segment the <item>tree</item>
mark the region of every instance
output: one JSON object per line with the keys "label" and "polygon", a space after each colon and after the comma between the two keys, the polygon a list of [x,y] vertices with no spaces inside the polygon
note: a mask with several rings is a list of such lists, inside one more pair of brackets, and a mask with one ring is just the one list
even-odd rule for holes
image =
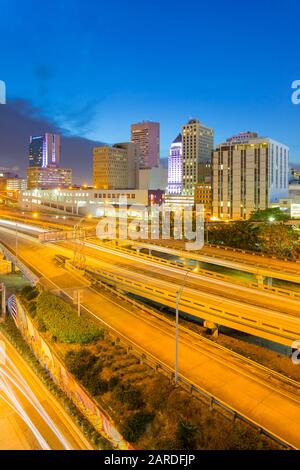
{"label": "tree", "polygon": [[209,235],[209,239],[212,244],[216,244],[221,245],[248,250],[253,250],[257,251],[259,248],[259,240],[258,236],[259,228],[254,224],[248,221],[238,221],[238,222],[226,224],[218,225],[210,228]]}
{"label": "tree", "polygon": [[298,236],[292,229],[282,224],[280,225],[265,225],[261,230],[260,236],[261,242],[261,248],[263,252],[276,256],[281,257],[290,257],[296,255],[298,240]]}
{"label": "tree", "polygon": [[252,213],[249,219],[250,222],[263,222],[268,223],[272,222],[289,220],[289,215],[284,212],[279,209],[281,208],[266,208],[268,209],[260,210],[256,211]]}

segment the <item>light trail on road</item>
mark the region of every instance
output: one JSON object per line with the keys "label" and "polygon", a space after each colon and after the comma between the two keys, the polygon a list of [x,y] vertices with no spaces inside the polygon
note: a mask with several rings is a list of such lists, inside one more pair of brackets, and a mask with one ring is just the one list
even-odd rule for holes
{"label": "light trail on road", "polygon": [[8,433],[7,438],[3,432],[0,438],[0,449],[10,448],[52,450],[92,450],[92,447],[57,400],[40,380],[26,362],[2,333],[0,333],[0,409],[1,429],[7,429]]}
{"label": "light trail on road", "polygon": [[51,447],[30,418],[26,410],[29,406],[33,407],[45,424],[53,433],[62,445],[65,450],[71,450],[71,446],[58,429],[45,410],[13,362],[7,354],[4,342],[0,340],[0,355],[1,359],[0,364],[0,396],[22,419],[24,421],[35,437],[42,450],[51,450]]}

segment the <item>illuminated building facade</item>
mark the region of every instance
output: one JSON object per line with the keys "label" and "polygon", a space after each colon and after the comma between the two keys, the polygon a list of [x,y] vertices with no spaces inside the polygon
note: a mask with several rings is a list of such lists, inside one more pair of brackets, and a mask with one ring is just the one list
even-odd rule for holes
{"label": "illuminated building facade", "polygon": [[212,167],[213,216],[220,219],[244,219],[250,216],[253,211],[266,209],[273,203],[288,197],[288,174],[289,148],[284,145],[269,138],[250,137],[246,140],[240,141],[237,137],[217,146],[213,154]]}
{"label": "illuminated building facade", "polygon": [[180,133],[172,143],[170,147],[169,157],[168,162],[168,194],[181,194],[182,190],[182,136]]}
{"label": "illuminated building facade", "polygon": [[199,120],[195,119],[191,119],[187,124],[182,127],[182,196],[194,196],[195,186],[197,183],[206,182],[211,173],[210,165],[214,142],[214,130],[201,124]]}
{"label": "illuminated building facade", "polygon": [[139,153],[138,164],[138,168],[147,168],[158,167],[160,162],[160,124],[156,122],[140,122],[142,123],[131,124],[131,142],[137,144]]}
{"label": "illuminated building facade", "polygon": [[64,188],[69,187],[72,183],[72,170],[68,168],[58,168],[55,166],[47,166],[46,168],[40,167],[27,167],[27,189],[46,189],[57,188],[59,187]]}
{"label": "illuminated building facade", "polygon": [[137,172],[136,169],[136,163],[138,156],[137,146],[133,143],[129,142],[130,143],[121,143],[110,146],[95,147],[93,150],[93,184],[96,189],[132,189],[136,187]]}
{"label": "illuminated building facade", "polygon": [[29,155],[29,167],[40,167],[45,168],[48,166],[59,166],[60,162],[60,136],[55,134],[47,133],[40,136],[30,136]]}

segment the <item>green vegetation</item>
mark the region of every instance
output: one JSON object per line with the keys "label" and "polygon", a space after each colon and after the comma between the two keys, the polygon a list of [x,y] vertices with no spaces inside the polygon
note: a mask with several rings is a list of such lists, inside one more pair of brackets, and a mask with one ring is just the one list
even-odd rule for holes
{"label": "green vegetation", "polygon": [[264,210],[259,210],[252,213],[249,219],[249,221],[254,222],[269,222],[284,221],[289,220],[289,215],[284,212],[279,209],[281,208],[268,208]]}
{"label": "green vegetation", "polygon": [[226,224],[219,224],[214,226],[209,229],[209,241],[213,244],[229,246],[234,248],[238,248],[246,250],[250,250],[259,251],[260,247],[259,236],[259,227],[247,221],[238,221],[238,222]]}
{"label": "green vegetation", "polygon": [[[252,218],[246,221],[240,221],[227,224],[219,224],[214,226],[209,229],[209,239],[210,243],[235,248],[263,253],[281,258],[285,258],[298,259],[300,254],[300,245],[298,233],[288,226],[281,223],[276,223],[275,219],[271,221],[269,219],[276,216],[269,216],[271,210],[274,214],[274,209],[265,210],[254,213]],[[255,222],[256,218],[260,218],[261,223]],[[267,212],[268,216],[259,214]]]}
{"label": "green vegetation", "polygon": [[197,426],[195,426],[183,420],[180,420],[177,427],[177,440],[179,444],[180,449],[188,450],[192,450],[195,448],[196,444],[196,439],[198,431],[198,430]]}
{"label": "green vegetation", "polygon": [[88,347],[68,351],[65,355],[65,363],[67,367],[101,406],[110,414],[124,438],[138,449],[181,449],[185,450],[200,449],[238,449],[245,448],[245,441],[250,449],[275,449],[280,447],[260,435],[254,430],[244,425],[239,426],[215,411],[211,411],[208,404],[203,403],[183,390],[174,386],[167,378],[156,373],[149,367],[142,363],[133,355],[127,354],[126,350],[107,335]]}
{"label": "green vegetation", "polygon": [[140,438],[147,428],[148,424],[150,424],[154,417],[154,415],[149,413],[144,413],[143,411],[139,411],[134,414],[126,419],[124,424],[121,430],[122,434],[127,441],[131,442],[135,442]]}
{"label": "green vegetation", "polygon": [[116,392],[116,398],[123,404],[127,404],[127,406],[131,409],[141,409],[144,404],[142,398],[141,390],[133,388],[131,385],[127,384],[121,384],[117,387]]}
{"label": "green vegetation", "polygon": [[36,303],[36,316],[38,324],[42,329],[42,331],[49,331],[54,339],[61,342],[66,343],[87,344],[103,336],[103,331],[91,320],[83,316],[78,317],[75,309],[60,298],[48,292],[41,292],[37,298]]}
{"label": "green vegetation", "polygon": [[82,349],[78,351],[68,351],[65,357],[65,363],[70,372],[74,375],[93,396],[95,396],[105,392],[108,390],[108,385],[107,381],[100,379],[99,375],[102,371],[102,367],[98,358],[93,354],[86,349]]}

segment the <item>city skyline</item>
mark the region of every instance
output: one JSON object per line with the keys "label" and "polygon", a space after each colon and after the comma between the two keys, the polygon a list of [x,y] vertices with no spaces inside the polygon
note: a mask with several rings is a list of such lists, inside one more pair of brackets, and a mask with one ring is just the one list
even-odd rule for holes
{"label": "city skyline", "polygon": [[[229,135],[252,129],[261,135],[274,136],[291,148],[291,161],[300,163],[300,148],[298,133],[300,106],[292,104],[292,81],[299,79],[297,67],[299,52],[296,22],[299,5],[294,1],[289,1],[289,7],[283,13],[279,2],[252,3],[250,10],[233,1],[230,8],[218,1],[216,6],[193,4],[193,15],[183,9],[181,15],[167,0],[156,15],[156,1],[150,11],[132,1],[125,7],[118,1],[116,8],[91,2],[88,8],[78,2],[51,3],[51,14],[40,24],[35,16],[43,14],[44,8],[33,1],[26,5],[17,5],[18,16],[12,15],[17,1],[7,2],[1,0],[3,23],[0,34],[1,80],[5,80],[7,91],[7,105],[0,105],[0,121],[6,121],[0,131],[1,146],[0,159],[6,165],[9,158],[13,165],[20,165],[27,154],[25,145],[20,138],[12,139],[16,132],[16,112],[22,124],[17,128],[20,135],[30,122],[34,125],[26,135],[56,132],[70,145],[79,138],[83,148],[68,151],[63,141],[65,165],[70,166],[71,153],[78,166],[78,174],[82,174],[84,157],[95,142],[111,143],[129,141],[131,123],[147,120],[161,122],[161,158],[167,158],[169,146],[188,118],[198,118],[215,130],[215,143],[222,143]],[[181,35],[166,34],[165,24],[177,24],[180,20]],[[31,21],[35,21],[35,28],[31,35],[24,35],[22,27]],[[225,22],[232,35],[222,34]],[[48,27],[57,34],[43,34],[44,28]],[[123,20],[129,35],[121,35]],[[68,12],[71,21],[66,26],[63,19]],[[85,180],[90,174],[92,165],[89,161],[89,170],[84,176]],[[10,150],[5,143],[5,133],[11,145]],[[4,47],[9,41],[10,55]],[[199,59],[195,60],[195,50],[199,50]],[[56,18],[55,26],[51,25],[52,17]],[[20,46],[21,35],[26,37]],[[204,40],[206,48],[200,48]],[[263,47],[259,40],[264,37]],[[203,15],[207,21],[201,22]]]}
{"label": "city skyline", "polygon": [[[300,449],[300,169],[300,71],[299,0],[201,1],[153,0],[149,1],[57,0],[45,1],[0,0],[0,454],[11,459],[20,450],[69,450],[59,456],[60,461],[76,451],[91,463],[137,468],[146,464],[195,468],[207,464],[250,460],[284,464]],[[41,460],[40,451],[27,454]]]}
{"label": "city skyline", "polygon": [[[41,134],[53,133],[59,135],[62,143],[61,158],[65,167],[71,167],[74,171],[74,183],[78,183],[92,184],[93,152],[93,148],[100,145],[113,147],[114,142],[94,141],[90,140],[78,135],[74,136],[67,133],[62,129],[56,127],[41,116],[25,116],[18,108],[19,103],[18,101],[10,106],[0,107],[0,117],[9,109],[8,114],[18,122],[24,123],[24,128],[17,134],[18,138],[13,142],[10,140],[8,131],[9,123],[5,123],[0,130],[1,145],[0,152],[2,151],[6,157],[0,156],[1,168],[7,168],[19,173],[23,176],[25,175],[29,156],[28,147],[28,140],[33,134],[38,135],[37,129],[42,129]],[[24,154],[19,152],[13,161],[9,156],[9,146],[12,144],[17,148],[27,149]],[[266,138],[275,136],[270,136],[265,133],[260,134],[256,129],[240,131],[237,127],[232,134],[236,135],[243,134],[247,135],[248,132],[254,132]],[[291,150],[290,167],[300,168],[300,160],[293,159],[293,153]],[[168,155],[160,154],[160,160],[162,165],[167,169],[169,157]],[[231,135],[225,135],[223,140],[214,140],[214,148],[230,139]],[[32,111],[26,102],[21,102],[25,109]],[[126,141],[130,142],[130,130],[132,123],[129,127]],[[214,127],[215,135],[220,134]],[[180,133],[184,121],[177,132]],[[36,131],[28,134],[32,128]],[[172,138],[168,147],[172,144],[173,140]],[[288,142],[283,143],[289,146]],[[143,122],[153,122],[144,120]],[[84,160],[81,158],[85,156]],[[193,119],[199,119],[194,117]]]}

